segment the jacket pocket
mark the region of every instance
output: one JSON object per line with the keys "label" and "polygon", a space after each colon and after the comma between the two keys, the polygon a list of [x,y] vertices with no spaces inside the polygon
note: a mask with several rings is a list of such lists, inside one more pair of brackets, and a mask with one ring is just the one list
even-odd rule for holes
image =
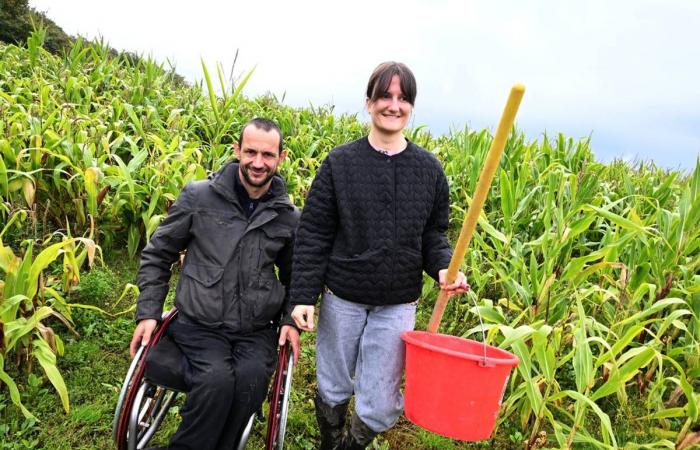
{"label": "jacket pocket", "polygon": [[280,238],[286,239],[290,237],[292,233],[291,227],[276,223],[272,222],[263,226],[262,229],[266,236],[272,239]]}
{"label": "jacket pocket", "polygon": [[392,288],[397,289],[405,289],[412,287],[420,286],[422,282],[423,262],[422,253],[409,247],[399,247],[393,256],[393,277]]}
{"label": "jacket pocket", "polygon": [[291,238],[292,230],[290,227],[274,224],[267,224],[261,228],[262,232],[258,235],[260,239],[260,248],[264,251],[266,260],[273,261],[276,259],[279,252]]}
{"label": "jacket pocket", "polygon": [[221,283],[224,271],[223,267],[186,263],[181,272],[180,289],[177,301],[179,306],[185,314],[193,318],[206,323],[220,323],[223,319],[222,315],[223,307],[223,283]]}
{"label": "jacket pocket", "polygon": [[277,318],[281,310],[283,301],[285,296],[285,288],[273,273],[265,275],[261,275],[254,284],[255,288],[255,294],[251,296],[254,300],[253,309],[253,316],[254,322],[261,325]]}
{"label": "jacket pocket", "polygon": [[391,275],[391,260],[385,249],[375,249],[366,251],[360,254],[350,256],[330,255],[327,271],[327,276],[330,286],[336,285],[344,287],[355,291],[366,290],[385,290],[389,288]]}

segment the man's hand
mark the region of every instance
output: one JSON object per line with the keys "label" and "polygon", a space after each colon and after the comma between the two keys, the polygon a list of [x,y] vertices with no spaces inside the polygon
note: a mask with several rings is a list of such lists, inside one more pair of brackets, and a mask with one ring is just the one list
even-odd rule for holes
{"label": "man's hand", "polygon": [[130,353],[132,359],[134,357],[140,345],[147,345],[150,341],[152,334],[157,325],[157,321],[154,319],[144,319],[139,321],[135,330],[133,336],[132,340],[130,344]]}
{"label": "man's hand", "polygon": [[291,343],[292,349],[294,356],[294,364],[296,364],[298,360],[299,356],[300,344],[300,336],[298,331],[295,327],[288,325],[283,325],[280,332],[279,342],[279,346],[284,346],[287,340]]}
{"label": "man's hand", "polygon": [[460,271],[457,276],[454,282],[449,285],[446,280],[448,269],[443,269],[439,271],[440,290],[446,290],[450,297],[456,294],[460,294],[465,293],[469,291],[470,287],[467,283],[465,274]]}
{"label": "man's hand", "polygon": [[294,307],[291,316],[297,326],[300,330],[312,332],[314,329],[314,314],[315,310],[314,306],[304,305],[298,305]]}

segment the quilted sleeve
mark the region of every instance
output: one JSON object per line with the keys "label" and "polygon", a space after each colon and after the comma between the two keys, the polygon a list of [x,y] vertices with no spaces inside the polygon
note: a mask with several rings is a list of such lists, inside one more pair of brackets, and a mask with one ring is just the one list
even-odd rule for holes
{"label": "quilted sleeve", "polygon": [[300,220],[295,240],[293,257],[290,301],[292,305],[315,305],[323,287],[326,269],[335,237],[338,218],[338,214],[331,167],[330,156],[323,162],[311,186]]}
{"label": "quilted sleeve", "polygon": [[429,218],[424,230],[422,240],[423,249],[422,249],[425,272],[438,282],[438,274],[439,270],[447,268],[449,264],[452,254],[452,250],[447,239],[446,234],[449,222],[449,188],[446,177],[441,167],[437,179],[436,193]]}

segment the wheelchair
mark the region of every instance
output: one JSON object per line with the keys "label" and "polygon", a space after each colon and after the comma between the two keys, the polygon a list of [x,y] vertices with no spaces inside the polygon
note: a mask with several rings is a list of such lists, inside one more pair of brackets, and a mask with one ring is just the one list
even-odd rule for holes
{"label": "wheelchair", "polygon": [[[113,419],[113,438],[119,450],[140,450],[146,448],[176,397],[178,393],[186,393],[187,389],[181,369],[181,352],[165,331],[168,325],[177,316],[177,308],[164,314],[162,322],[155,331],[149,344],[140,348],[132,360],[120,391]],[[284,442],[294,361],[291,347],[289,343],[279,349],[277,366],[268,394],[269,407],[265,445],[266,450],[282,450]],[[260,412],[250,417],[235,450],[244,450],[257,416]]]}

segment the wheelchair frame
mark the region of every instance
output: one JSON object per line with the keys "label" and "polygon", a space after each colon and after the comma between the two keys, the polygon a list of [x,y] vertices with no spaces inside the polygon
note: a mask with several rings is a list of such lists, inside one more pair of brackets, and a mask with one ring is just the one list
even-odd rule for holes
{"label": "wheelchair frame", "polygon": [[[174,399],[180,391],[171,387],[155,384],[144,379],[146,357],[151,349],[157,344],[170,322],[177,314],[178,310],[174,309],[164,314],[163,321],[157,329],[148,345],[140,347],[132,361],[126,375],[119,394],[113,420],[113,437],[118,450],[140,450],[145,448],[164,418]],[[268,394],[269,408],[265,446],[266,450],[283,450],[294,361],[291,347],[288,343],[279,350],[278,361],[272,384]],[[235,449],[244,450],[253,427],[256,414],[254,413],[250,418]]]}

